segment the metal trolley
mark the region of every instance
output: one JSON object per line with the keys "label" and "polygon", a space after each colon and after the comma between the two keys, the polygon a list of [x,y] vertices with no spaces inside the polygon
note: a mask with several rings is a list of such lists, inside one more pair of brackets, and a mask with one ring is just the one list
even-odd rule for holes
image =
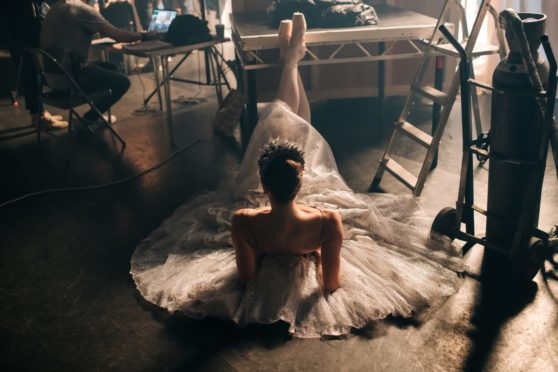
{"label": "metal trolley", "polygon": [[[542,187],[551,132],[553,125],[553,116],[556,97],[556,62],[547,35],[540,37],[550,66],[548,85],[548,91],[541,90],[537,93],[517,93],[537,100],[546,99],[546,107],[541,109],[544,120],[544,127],[538,148],[532,150],[537,152],[536,161],[523,161],[504,156],[488,150],[490,136],[484,135],[475,140],[472,139],[470,107],[470,94],[471,86],[492,90],[494,94],[504,94],[491,86],[469,79],[470,69],[469,59],[462,47],[445,27],[441,26],[442,33],[461,55],[460,69],[463,147],[463,154],[458,197],[455,208],[449,207],[442,209],[437,215],[432,226],[433,231],[453,239],[465,241],[464,253],[477,243],[486,247],[483,265],[483,275],[493,273],[504,274],[507,279],[510,273],[516,283],[523,283],[531,281],[541,267],[545,257],[549,251],[549,234],[537,228]],[[508,220],[501,226],[510,226],[509,216],[493,213],[490,209],[491,202],[489,193],[489,206],[486,211],[474,204],[473,167],[473,156],[477,156],[482,161],[490,159],[491,163],[499,162],[507,167],[524,169],[531,176],[519,183],[525,186],[523,190],[525,196],[522,205],[514,205],[513,209],[522,208],[518,218],[511,222],[515,229],[499,232],[513,237],[511,245],[495,243],[486,237],[475,236],[474,216],[475,212],[483,214],[487,217],[487,225],[501,222],[502,218]],[[511,186],[505,182],[495,182],[502,191]],[[462,222],[465,226],[465,231],[461,230]]]}

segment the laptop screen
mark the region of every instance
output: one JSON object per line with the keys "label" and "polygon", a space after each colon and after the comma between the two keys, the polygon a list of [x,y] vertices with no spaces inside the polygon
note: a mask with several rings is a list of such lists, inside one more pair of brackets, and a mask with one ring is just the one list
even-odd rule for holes
{"label": "laptop screen", "polygon": [[177,11],[173,10],[166,10],[154,9],[148,28],[148,31],[167,32],[169,27],[171,23],[177,15]]}

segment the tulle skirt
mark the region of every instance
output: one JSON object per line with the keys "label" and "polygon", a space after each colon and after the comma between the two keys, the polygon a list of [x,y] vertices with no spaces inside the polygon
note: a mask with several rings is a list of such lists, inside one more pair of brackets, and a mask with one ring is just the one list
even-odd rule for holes
{"label": "tulle skirt", "polygon": [[[288,323],[290,332],[296,337],[340,336],[386,316],[411,317],[422,307],[437,299],[452,295],[463,281],[459,274],[465,270],[460,250],[445,237],[430,234],[428,222],[414,197],[355,193],[345,183],[338,171],[329,145],[311,125],[296,115],[283,102],[277,101],[267,105],[255,130],[239,170],[236,185],[199,195],[176,210],[172,216],[138,246],[132,257],[131,272],[140,294],[147,300],[172,312],[181,312],[193,318],[212,317],[230,319],[242,326],[251,323],[269,324],[280,320]],[[287,139],[304,149],[306,165],[303,186],[296,201],[301,204],[336,210],[343,220],[344,240],[341,252],[341,288],[332,294],[324,293],[318,280],[316,256],[312,255],[268,255],[263,258],[257,275],[244,290],[238,285],[234,250],[230,241],[230,219],[236,209],[265,206],[269,203],[261,190],[257,168],[257,161],[264,144],[275,138]]]}

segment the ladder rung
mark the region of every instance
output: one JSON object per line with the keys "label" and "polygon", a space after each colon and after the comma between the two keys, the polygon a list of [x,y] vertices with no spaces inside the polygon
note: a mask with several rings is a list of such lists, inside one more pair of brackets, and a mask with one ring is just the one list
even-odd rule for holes
{"label": "ladder rung", "polygon": [[481,156],[483,156],[487,158],[490,157],[490,152],[484,149],[476,147],[474,145],[470,147],[470,151],[475,154]]}
{"label": "ladder rung", "polygon": [[[442,85],[427,83],[425,75],[432,61],[432,57],[441,58],[440,56],[461,57],[456,49],[448,42],[449,38],[444,40],[439,29],[435,29],[430,38],[419,40],[426,46],[419,48],[424,51],[421,62],[407,96],[399,119],[396,123],[375,176],[373,186],[378,184],[386,170],[399,181],[412,190],[415,196],[419,196],[422,191],[425,181],[439,147],[440,138],[447,124],[452,107],[459,90],[460,77],[456,70],[452,70],[451,84],[444,93]],[[482,26],[489,12],[493,19],[498,17],[491,5],[491,0],[481,0],[478,9],[472,28],[467,27],[466,12],[460,1],[454,0],[446,0],[436,26],[444,24],[453,35],[457,34],[456,30],[460,27],[460,34],[463,35],[461,44],[466,50],[468,59],[479,56],[499,54],[505,50],[503,31],[497,28],[498,45],[490,45],[490,43],[477,43]],[[390,158],[395,137],[400,132],[427,148],[428,152],[422,163],[421,172],[416,176],[411,173],[397,162]],[[443,106],[440,116],[439,125],[434,135],[429,135],[412,124],[406,121],[411,113],[415,104],[422,98],[434,102],[434,107]],[[478,155],[480,161],[484,161],[483,157],[491,156],[488,150],[474,148],[466,150]],[[455,5],[459,8],[459,17],[449,13]],[[454,19],[459,18],[459,23],[448,23],[450,15]],[[479,117],[478,108],[476,104],[472,108],[477,118]],[[479,83],[473,80],[468,80],[474,85]],[[483,210],[475,207],[476,212]],[[480,85],[485,89],[489,85]],[[486,243],[478,239],[481,244]]]}
{"label": "ladder rung", "polygon": [[[491,91],[495,91],[494,87],[489,83],[480,81],[475,79],[469,79],[468,82],[472,85],[479,87],[483,89]],[[500,90],[496,91],[499,93],[503,93],[504,92]]]}
{"label": "ladder rung", "polygon": [[471,208],[475,211],[481,214],[486,216],[488,215],[486,210],[477,206],[478,205],[472,205]]}
{"label": "ladder rung", "polygon": [[[499,53],[499,47],[495,45],[476,43],[473,48],[472,57],[473,58],[486,55],[491,55]],[[440,44],[432,44],[431,47],[438,52],[455,57],[459,58],[460,56],[452,44],[446,43]],[[468,42],[461,42],[460,44],[465,48],[467,43]]]}
{"label": "ladder rung", "polygon": [[401,131],[415,141],[427,148],[431,145],[432,141],[432,136],[426,133],[412,124],[408,122],[404,121],[405,122],[398,122],[396,125]]}
{"label": "ladder rung", "polygon": [[446,105],[448,97],[447,94],[431,86],[427,85],[421,85],[413,85],[412,88],[413,91],[441,105]]}
{"label": "ladder rung", "polygon": [[387,171],[404,184],[409,188],[414,191],[415,185],[416,187],[417,178],[393,159],[389,158],[384,160],[384,166]]}

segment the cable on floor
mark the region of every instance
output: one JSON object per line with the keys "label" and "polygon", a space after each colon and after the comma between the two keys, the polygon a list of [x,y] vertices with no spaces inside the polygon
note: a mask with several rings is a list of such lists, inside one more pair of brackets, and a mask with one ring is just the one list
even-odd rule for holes
{"label": "cable on floor", "polygon": [[196,50],[197,64],[198,64],[197,68],[198,76],[197,78],[198,84],[194,84],[197,86],[197,90],[194,94],[189,97],[185,97],[184,95],[180,95],[177,99],[172,100],[173,102],[187,105],[195,105],[203,102],[207,102],[207,97],[200,97],[202,92],[202,87],[201,78],[202,80],[201,71],[202,63],[200,58],[201,52]]}
{"label": "cable on floor", "polygon": [[56,193],[60,192],[83,191],[96,190],[110,187],[122,184],[134,180],[160,168],[175,158],[182,153],[190,149],[197,144],[204,142],[208,142],[209,141],[200,139],[174,152],[166,159],[162,162],[156,165],[138,173],[119,180],[97,185],[74,187],[52,188],[26,194],[17,198],[9,200],[0,204],[0,208],[2,208],[34,196]]}

